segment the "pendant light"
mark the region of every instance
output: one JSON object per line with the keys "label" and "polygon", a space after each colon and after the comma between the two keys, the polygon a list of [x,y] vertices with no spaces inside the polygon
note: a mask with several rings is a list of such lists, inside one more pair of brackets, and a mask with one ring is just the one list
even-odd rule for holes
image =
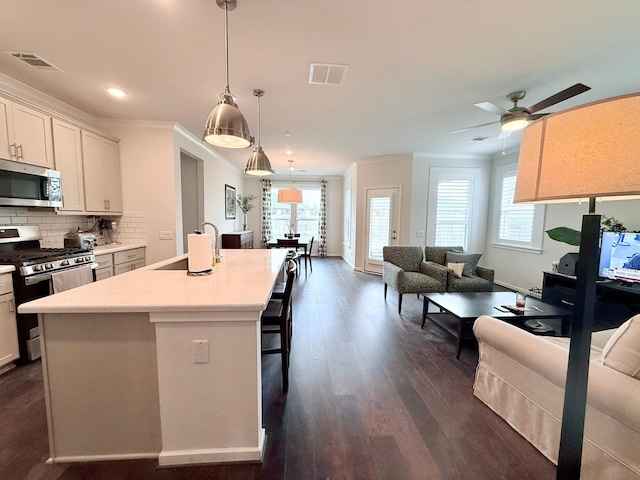
{"label": "pendant light", "polygon": [[260,142],[261,125],[260,102],[260,98],[264,95],[264,91],[260,89],[254,89],[253,93],[257,98],[258,112],[258,144],[248,160],[244,173],[257,176],[263,176],[270,175],[274,173],[269,160],[262,148]]}
{"label": "pendant light", "polygon": [[[298,204],[302,203],[302,191],[293,187],[288,189],[282,189],[278,191],[278,203],[283,203]],[[290,175],[290,182],[293,183],[291,176],[291,172],[293,169],[293,165],[292,167],[293,160],[288,160],[290,165],[289,169]]]}
{"label": "pendant light", "polygon": [[217,5],[225,10],[225,38],[226,82],[225,88],[220,100],[208,117],[203,135],[203,141],[212,145],[220,147],[237,149],[251,146],[252,142],[247,123],[241,112],[239,110],[234,97],[230,92],[229,83],[228,27],[228,11],[236,8],[236,0],[216,0]]}

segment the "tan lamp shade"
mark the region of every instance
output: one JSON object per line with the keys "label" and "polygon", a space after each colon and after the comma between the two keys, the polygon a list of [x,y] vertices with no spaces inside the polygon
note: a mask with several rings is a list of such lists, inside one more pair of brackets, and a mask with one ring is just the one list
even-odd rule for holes
{"label": "tan lamp shade", "polygon": [[607,99],[546,116],[526,127],[523,132],[518,165],[514,202],[536,202],[543,203],[577,201],[595,198],[616,200],[640,198],[640,93]]}
{"label": "tan lamp shade", "polygon": [[297,204],[302,203],[302,191],[298,189],[293,188],[291,189],[282,189],[278,191],[278,203],[293,203]]}

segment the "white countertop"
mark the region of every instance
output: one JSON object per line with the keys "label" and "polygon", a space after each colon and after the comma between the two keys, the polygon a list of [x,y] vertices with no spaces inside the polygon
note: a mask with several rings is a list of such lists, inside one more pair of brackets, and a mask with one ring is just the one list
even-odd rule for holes
{"label": "white countertop", "polygon": [[0,274],[5,273],[9,273],[14,271],[15,270],[15,266],[11,265],[0,265]]}
{"label": "white countertop", "polygon": [[214,274],[206,276],[188,276],[185,270],[162,270],[161,268],[187,259],[186,254],[119,275],[20,305],[19,312],[25,313],[164,312],[195,311],[241,311],[264,310],[287,253],[285,249],[241,249],[235,250],[221,250],[222,261],[216,265]]}
{"label": "white countertop", "polygon": [[93,249],[95,255],[98,255],[108,253],[112,253],[142,247],[146,247],[145,243],[129,244],[125,244],[119,243],[117,244],[107,244],[98,246]]}

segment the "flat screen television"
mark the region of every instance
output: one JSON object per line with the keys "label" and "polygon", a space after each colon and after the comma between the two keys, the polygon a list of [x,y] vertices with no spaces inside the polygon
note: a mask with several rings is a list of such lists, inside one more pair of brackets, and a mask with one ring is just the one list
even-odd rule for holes
{"label": "flat screen television", "polygon": [[640,286],[640,232],[613,232],[605,231],[602,235],[598,275],[603,278],[620,281],[622,286],[626,285],[636,287]]}

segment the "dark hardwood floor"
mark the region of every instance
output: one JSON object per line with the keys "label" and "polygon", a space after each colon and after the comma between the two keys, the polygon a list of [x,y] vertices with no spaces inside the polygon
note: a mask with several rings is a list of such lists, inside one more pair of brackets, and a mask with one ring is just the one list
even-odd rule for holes
{"label": "dark hardwood floor", "polygon": [[413,295],[405,295],[402,316],[397,313],[397,293],[390,291],[385,304],[381,277],[353,272],[340,258],[313,259],[313,271],[296,279],[294,287],[294,331],[288,396],[282,395],[279,354],[263,357],[264,424],[268,435],[263,464],[159,468],[156,460],[142,460],[45,465],[49,453],[40,361],[17,368],[0,377],[0,480],[143,479],[171,480],[226,479],[363,479],[555,479],[556,467],[473,395],[472,388],[478,348],[465,345],[459,361],[454,358],[454,339],[429,322],[420,330],[422,303]]}

